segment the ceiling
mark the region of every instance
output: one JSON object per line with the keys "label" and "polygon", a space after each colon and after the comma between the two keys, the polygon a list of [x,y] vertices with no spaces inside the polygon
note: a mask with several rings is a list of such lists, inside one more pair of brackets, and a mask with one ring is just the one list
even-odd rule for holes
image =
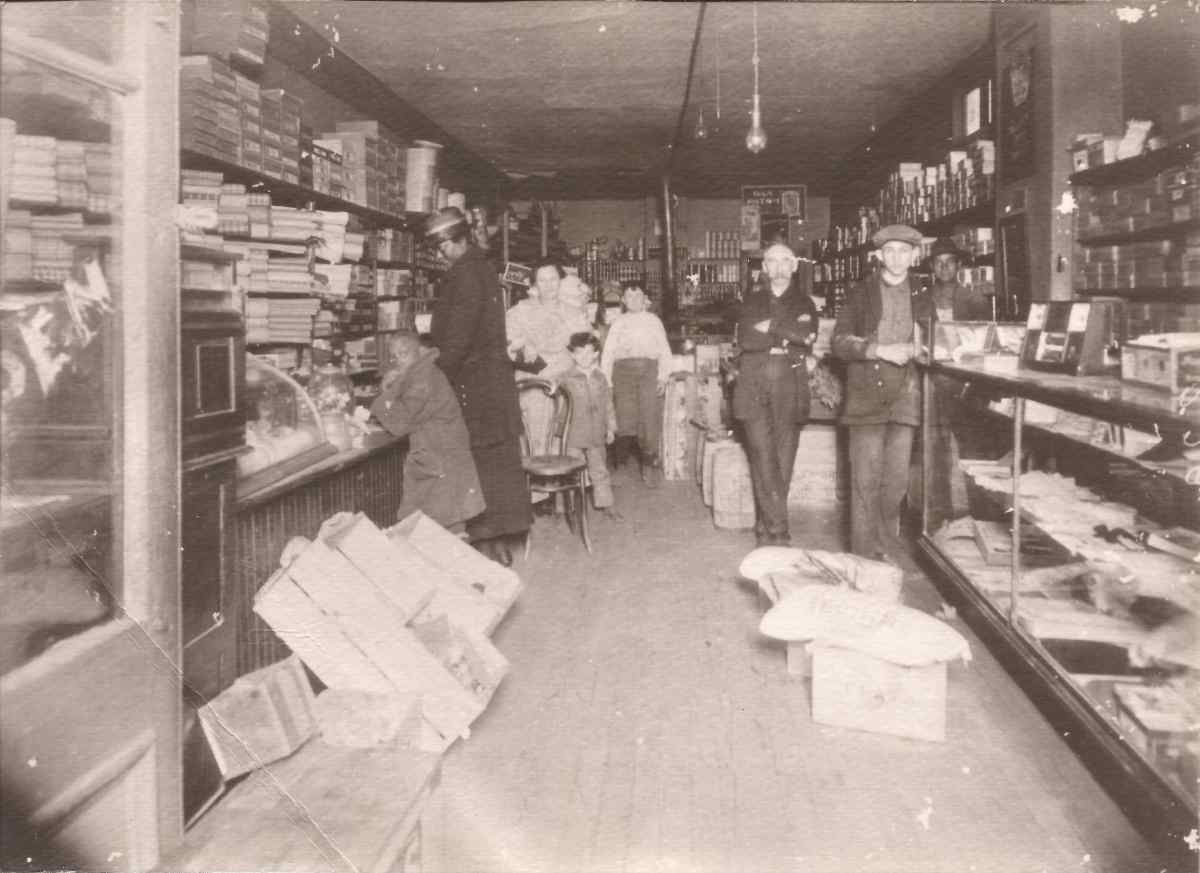
{"label": "ceiling", "polygon": [[[701,4],[611,0],[469,3],[310,0],[282,4],[465,145],[532,190],[573,180],[575,192],[593,186],[610,195],[641,193],[665,162],[684,98],[689,56]],[[746,182],[797,182],[818,191],[829,185],[838,160],[988,40],[991,9],[986,3],[935,2],[831,3],[760,3],[758,9],[762,114],[770,144],[759,156],[744,149],[753,86],[753,7],[751,3],[709,2],[705,12],[682,143],[676,156],[674,178],[693,194],[730,195]],[[692,138],[701,106],[710,134],[703,142]]]}

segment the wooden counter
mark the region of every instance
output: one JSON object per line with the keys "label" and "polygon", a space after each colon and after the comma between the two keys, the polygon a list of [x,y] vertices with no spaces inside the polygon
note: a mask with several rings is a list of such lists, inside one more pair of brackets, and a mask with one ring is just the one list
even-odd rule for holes
{"label": "wooden counter", "polygon": [[421,819],[440,772],[439,756],[401,749],[360,749],[333,747],[315,739],[290,757],[255,772],[232,788],[187,834],[183,845],[157,868],[164,871],[242,870],[347,873],[420,873]]}
{"label": "wooden counter", "polygon": [[402,469],[408,441],[383,432],[369,435],[363,447],[340,452],[249,494],[238,493],[236,508],[236,558],[233,571],[235,633],[237,640],[237,673],[241,675],[286,657],[288,649],[252,610],[254,593],[279,566],[279,557],[288,540],[296,536],[314,538],[325,519],[337,512],[362,512],[380,526],[393,524],[402,495]]}

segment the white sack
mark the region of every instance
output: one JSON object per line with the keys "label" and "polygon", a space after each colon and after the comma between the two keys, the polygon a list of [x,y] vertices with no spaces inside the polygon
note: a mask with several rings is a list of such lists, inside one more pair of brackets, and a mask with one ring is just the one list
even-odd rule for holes
{"label": "white sack", "polygon": [[969,645],[962,635],[945,623],[923,612],[843,587],[813,585],[792,592],[766,613],[760,624],[760,631],[766,636],[787,641],[812,640],[854,650],[903,666],[921,666],[961,657],[965,662],[971,658]]}

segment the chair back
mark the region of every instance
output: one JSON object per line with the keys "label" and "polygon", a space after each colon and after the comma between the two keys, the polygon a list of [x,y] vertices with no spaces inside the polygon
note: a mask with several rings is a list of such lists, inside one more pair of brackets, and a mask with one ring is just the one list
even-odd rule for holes
{"label": "chair back", "polygon": [[[570,427],[573,409],[570,394],[562,384],[555,385],[546,379],[531,378],[518,382],[523,428],[521,443],[522,454],[527,457],[534,455],[565,455],[566,439]],[[537,400],[531,403],[526,400],[527,393]]]}

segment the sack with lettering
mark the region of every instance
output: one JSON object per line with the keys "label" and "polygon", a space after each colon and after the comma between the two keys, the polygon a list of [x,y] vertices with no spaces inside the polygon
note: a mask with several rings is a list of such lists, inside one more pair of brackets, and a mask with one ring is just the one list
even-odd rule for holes
{"label": "sack with lettering", "polygon": [[760,633],[773,638],[788,641],[812,640],[854,650],[902,666],[921,666],[960,658],[969,661],[972,655],[967,640],[949,625],[923,612],[844,587],[812,585],[790,592],[765,614],[760,624]]}
{"label": "sack with lettering", "polygon": [[754,549],[744,558],[739,567],[740,576],[757,582],[769,599],[776,602],[794,588],[810,584],[847,585],[853,589],[889,602],[898,602],[903,578],[902,570],[892,565],[849,554],[789,547],[769,546]]}

